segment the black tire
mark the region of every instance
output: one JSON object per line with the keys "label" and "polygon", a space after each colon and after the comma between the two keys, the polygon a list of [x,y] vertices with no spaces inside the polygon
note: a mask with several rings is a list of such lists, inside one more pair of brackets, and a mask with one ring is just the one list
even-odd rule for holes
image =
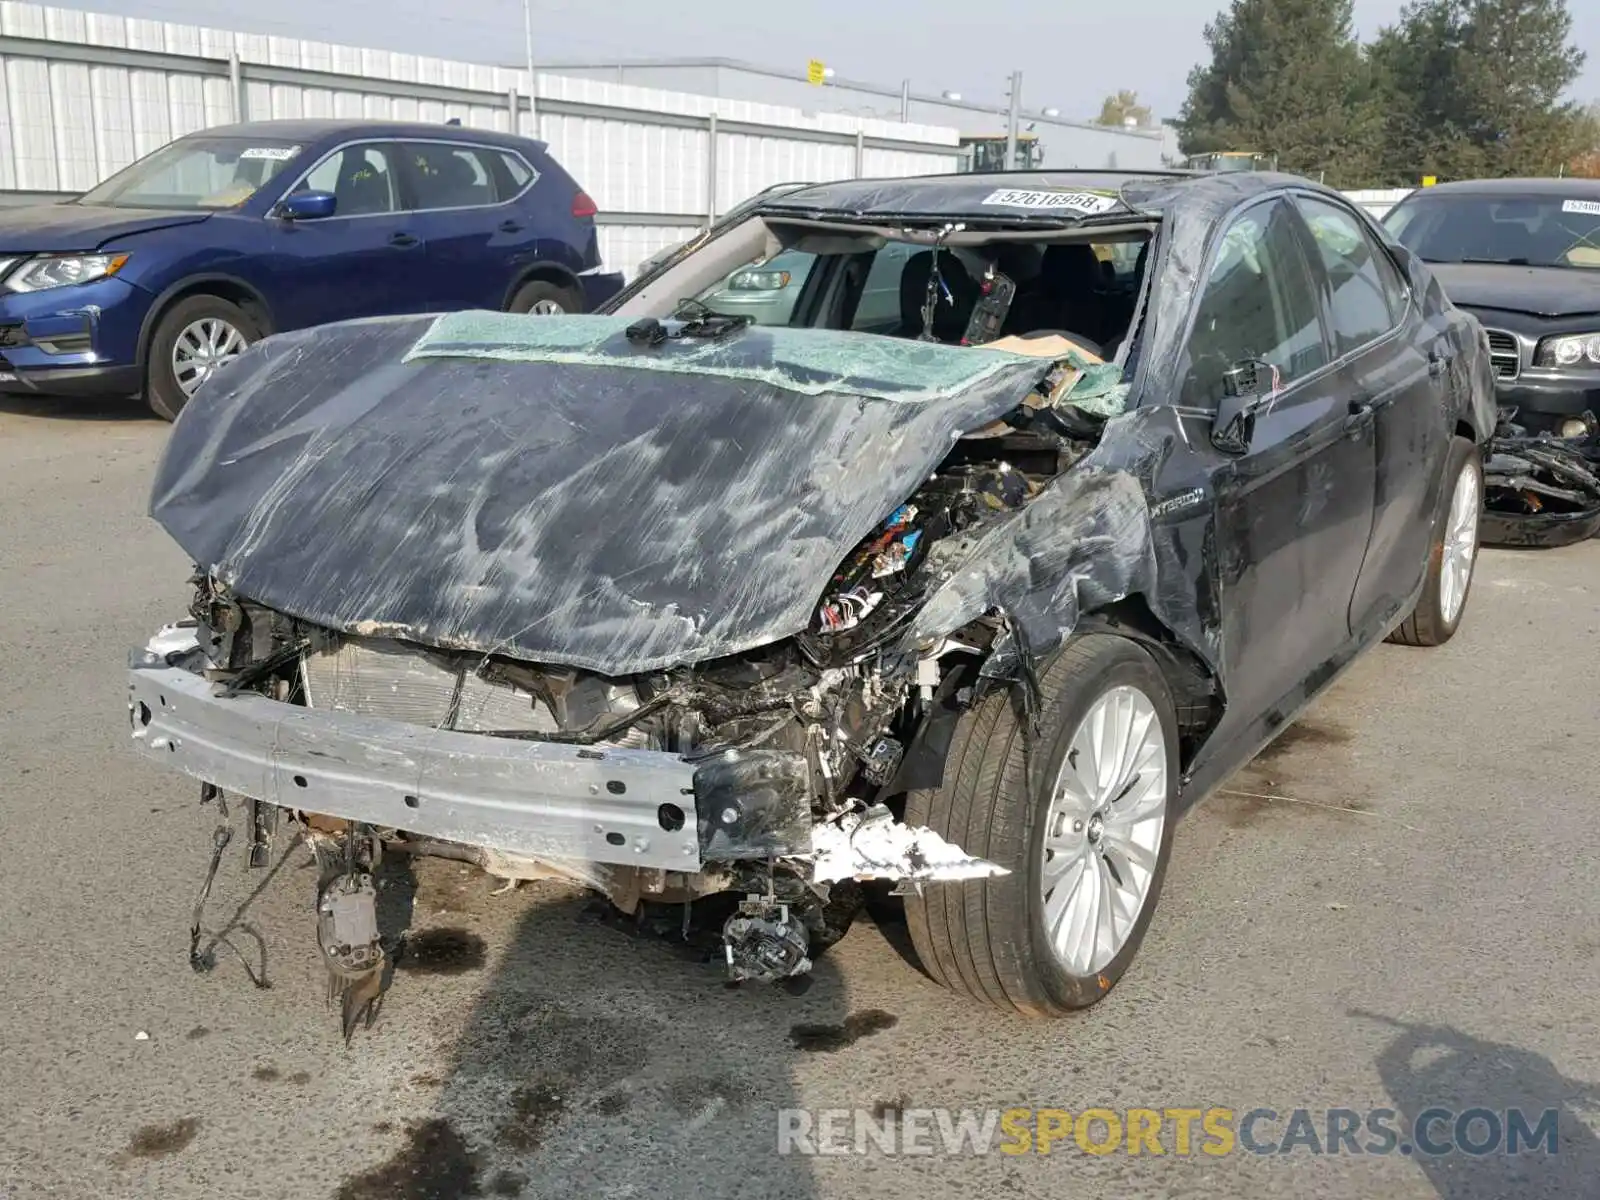
{"label": "black tire", "polygon": [[195,322],[210,319],[223,320],[237,330],[247,343],[253,343],[263,335],[256,321],[242,308],[218,296],[203,294],[184,298],[165,311],[160,318],[152,336],[146,360],[145,399],[152,412],[170,422],[175,420],[188,399],[178,382],[173,365],[173,347],[184,330]]}
{"label": "black tire", "polygon": [[1465,592],[1452,619],[1447,619],[1442,602],[1444,551],[1454,490],[1463,471],[1470,471],[1476,476],[1480,516],[1482,511],[1483,483],[1483,464],[1477,449],[1468,439],[1453,437],[1443,478],[1445,491],[1439,502],[1439,512],[1430,546],[1424,589],[1413,612],[1389,634],[1387,640],[1393,643],[1417,647],[1436,647],[1448,642],[1458,629],[1469,600],[1472,581],[1474,577],[1478,546],[1474,543],[1471,568],[1465,587]]}
{"label": "black tire", "polygon": [[[1150,654],[1129,639],[1097,633],[1072,640],[1041,672],[1041,735],[1032,754],[1011,693],[995,693],[962,717],[952,741],[942,787],[909,795],[906,824],[925,825],[972,853],[1010,869],[1010,874],[984,880],[928,884],[905,898],[906,916],[914,947],[930,976],[955,991],[1000,1008],[1032,1016],[1056,1016],[1095,1004],[1119,981],[1134,958],[1157,905],[1170,851],[1179,769],[1176,719],[1167,683]],[[1165,739],[1167,772],[1166,813],[1148,892],[1125,943],[1112,960],[1090,976],[1073,975],[1056,957],[1045,934],[1040,881],[1049,797],[1075,732],[1096,701],[1111,688],[1126,684],[1136,686],[1151,700]]]}
{"label": "black tire", "polygon": [[582,313],[584,306],[583,296],[576,290],[541,280],[533,280],[521,286],[514,295],[507,309],[513,313],[531,313],[535,306],[543,302],[558,305],[564,314]]}

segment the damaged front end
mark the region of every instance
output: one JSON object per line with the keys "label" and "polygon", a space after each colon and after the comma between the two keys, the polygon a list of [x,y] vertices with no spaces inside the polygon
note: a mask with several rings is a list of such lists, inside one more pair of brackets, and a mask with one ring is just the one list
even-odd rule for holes
{"label": "damaged front end", "polygon": [[[843,932],[838,911],[871,880],[897,888],[1003,874],[1006,870],[901,819],[907,790],[938,785],[947,715],[1029,674],[1029,642],[1065,637],[1076,617],[1073,554],[1098,554],[1120,539],[1095,524],[1144,506],[1136,481],[1076,470],[1098,441],[1116,372],[1072,354],[1059,361],[1012,361],[986,401],[949,416],[941,454],[910,490],[888,478],[897,499],[806,599],[803,627],[748,647],[706,657],[709,617],[694,618],[677,662],[640,616],[615,638],[640,647],[615,674],[532,652],[533,625],[494,638],[455,631],[425,630],[422,620],[366,619],[333,611],[340,597],[324,588],[313,602],[293,602],[294,579],[257,569],[277,515],[253,497],[233,547],[197,575],[189,622],[163,630],[131,661],[129,711],[135,743],[146,756],[200,779],[209,794],[241,798],[250,814],[251,863],[264,865],[281,822],[300,828],[319,854],[319,946],[344,1002],[346,1030],[370,1010],[384,955],[375,932],[370,871],[383,848],[463,859],[508,882],[562,876],[602,892],[623,912],[726,894],[739,902],[723,927],[724,955],[733,978],[777,978],[808,970],[813,953]],[[1122,538],[1125,562],[1145,562],[1149,544]],[[765,595],[754,583],[734,601],[753,611]],[[670,608],[627,593],[625,603],[654,615]],[[992,594],[1003,578],[1013,581],[1014,608]],[[1081,528],[1062,515],[1075,505],[1090,514]],[[699,565],[710,576],[720,561],[708,552]],[[836,493],[848,477],[827,466]],[[481,509],[473,538],[485,539]]]}
{"label": "damaged front end", "polygon": [[1553,548],[1570,545],[1600,535],[1600,423],[1592,413],[1583,414],[1584,434],[1576,437],[1557,437],[1547,434],[1532,435],[1515,423],[1516,410],[1502,410],[1485,466],[1485,508],[1480,527],[1481,542],[1492,546]]}

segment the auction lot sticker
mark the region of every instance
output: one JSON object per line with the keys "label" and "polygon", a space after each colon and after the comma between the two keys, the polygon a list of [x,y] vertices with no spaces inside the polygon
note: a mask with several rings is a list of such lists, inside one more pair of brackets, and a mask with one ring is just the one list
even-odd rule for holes
{"label": "auction lot sticker", "polygon": [[1568,200],[1563,203],[1563,212],[1591,215],[1600,215],[1600,201]]}
{"label": "auction lot sticker", "polygon": [[1087,191],[1045,191],[1002,189],[991,193],[981,203],[986,206],[1001,206],[1042,211],[1065,210],[1092,215],[1101,214],[1116,206],[1119,201],[1113,196]]}

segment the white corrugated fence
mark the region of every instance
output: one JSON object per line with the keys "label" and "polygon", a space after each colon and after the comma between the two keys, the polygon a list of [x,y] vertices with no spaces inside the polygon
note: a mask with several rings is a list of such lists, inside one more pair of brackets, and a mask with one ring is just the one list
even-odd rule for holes
{"label": "white corrugated fence", "polygon": [[530,133],[544,141],[600,206],[602,249],[609,266],[630,271],[645,257],[690,235],[715,214],[774,182],[947,172],[959,166],[958,133],[951,129],[686,94],[540,73],[530,121],[528,72],[415,55],[213,29],[0,0],[0,193],[51,195],[78,193],[177,136],[236,120],[299,117],[375,118],[443,123],[457,117],[466,126]]}
{"label": "white corrugated fence", "polygon": [[1368,211],[1372,216],[1381,221],[1391,209],[1414,190],[1410,188],[1376,189],[1346,191],[1342,194]]}

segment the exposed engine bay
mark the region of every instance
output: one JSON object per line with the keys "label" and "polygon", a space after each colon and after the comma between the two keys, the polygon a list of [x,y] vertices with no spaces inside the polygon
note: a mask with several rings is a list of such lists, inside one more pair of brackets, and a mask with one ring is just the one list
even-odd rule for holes
{"label": "exposed engine bay", "polygon": [[1553,547],[1571,544],[1600,534],[1600,422],[1591,412],[1582,415],[1583,434],[1573,437],[1530,434],[1516,423],[1516,410],[1502,410],[1485,466],[1485,511],[1482,523],[1482,539],[1486,544],[1513,547]]}
{"label": "exposed engine bay", "polygon": [[[393,779],[399,807],[343,795],[344,776],[295,773],[287,788],[248,787],[255,768],[216,760],[184,764],[216,799],[235,791],[249,813],[251,863],[265,864],[282,823],[309,839],[322,869],[317,901],[319,946],[344,1006],[346,1034],[374,1009],[385,956],[376,932],[372,870],[383,850],[461,858],[508,882],[560,876],[597,889],[624,913],[723,894],[738,902],[723,926],[724,955],[732,979],[778,979],[808,970],[815,950],[842,935],[868,881],[912,889],[923,881],[974,878],[1006,873],[930,831],[903,824],[904,795],[940,751],[923,737],[936,707],[970,704],[995,682],[978,674],[1005,621],[992,613],[908,652],[903,638],[931,591],[947,581],[981,534],[1022,510],[1093,448],[1105,419],[1069,402],[1094,365],[1075,353],[1039,364],[1039,383],[1014,412],[961,435],[941,463],[846,556],[821,592],[805,632],[737,655],[624,676],[421,644],[380,630],[341,632],[256,604],[208,572],[197,572],[190,623],[163,631],[133,666],[164,669],[165,687],[152,701],[137,669],[130,709],[136,739],[181,741],[162,725],[200,702],[173,698],[179,670],[217,697],[266,700],[250,719],[281,746],[301,718],[358,723],[306,732],[306,752],[334,732],[366,735],[359,755],[372,780]],[[495,828],[493,791],[513,769],[561,772],[567,803],[545,809],[540,830]],[[426,778],[448,762],[457,802],[426,796]],[[468,757],[485,762],[481,791],[473,795]],[[324,812],[317,797],[330,791],[342,802]]]}

